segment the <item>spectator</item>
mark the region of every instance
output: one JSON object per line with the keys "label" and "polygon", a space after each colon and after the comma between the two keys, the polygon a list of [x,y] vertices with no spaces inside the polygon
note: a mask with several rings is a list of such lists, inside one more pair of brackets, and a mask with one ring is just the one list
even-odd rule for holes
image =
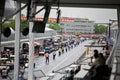
{"label": "spectator", "polygon": [[65,49],[67,53],[67,45],[65,48]]}
{"label": "spectator", "polygon": [[1,59],[3,54],[1,50],[0,52],[0,57]]}
{"label": "spectator", "polygon": [[103,57],[103,53],[99,53],[99,60],[101,64],[101,65],[105,65],[105,60],[106,62],[104,55]]}
{"label": "spectator", "polygon": [[62,47],[62,55],[64,52],[64,47]]}
{"label": "spectator", "polygon": [[99,57],[98,50],[95,49],[94,51],[94,55],[93,55],[95,59],[96,60],[92,63],[92,67],[94,67],[98,65],[99,65],[100,61],[99,63]]}
{"label": "spectator", "polygon": [[110,47],[108,43],[108,41],[105,46],[105,48],[106,52],[105,52],[107,56],[110,54]]}
{"label": "spectator", "polygon": [[45,55],[46,60],[46,64],[49,63],[49,53],[47,51]]}
{"label": "spectator", "polygon": [[55,60],[56,54],[55,50],[53,53],[53,60]]}
{"label": "spectator", "polygon": [[60,57],[62,52],[61,46],[58,50],[59,54]]}
{"label": "spectator", "polygon": [[3,68],[1,71],[1,75],[3,79],[6,79],[8,76],[8,72],[6,68]]}
{"label": "spectator", "polygon": [[91,75],[92,73],[91,77],[92,75],[91,80],[104,80],[102,79],[103,73],[105,73],[104,70],[105,72],[104,68],[105,70],[104,65],[105,67],[105,59],[102,53],[98,54],[98,50],[94,50],[94,54],[95,60],[92,65],[92,68]]}

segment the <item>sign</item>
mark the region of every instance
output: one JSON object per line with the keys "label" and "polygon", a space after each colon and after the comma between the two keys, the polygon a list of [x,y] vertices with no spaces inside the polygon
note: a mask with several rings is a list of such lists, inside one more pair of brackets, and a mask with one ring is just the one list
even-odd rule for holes
{"label": "sign", "polygon": [[[76,20],[73,18],[60,18],[60,22],[74,22]],[[51,22],[56,22],[57,18],[48,18],[48,21]],[[43,18],[42,18],[36,17],[38,18],[34,18],[35,21],[43,21]],[[21,20],[27,20],[27,18],[23,16],[22,15]]]}

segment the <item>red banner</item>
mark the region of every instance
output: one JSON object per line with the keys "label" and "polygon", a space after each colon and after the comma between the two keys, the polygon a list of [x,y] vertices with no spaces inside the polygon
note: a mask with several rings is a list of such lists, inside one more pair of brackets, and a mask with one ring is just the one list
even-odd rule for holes
{"label": "red banner", "polygon": [[[74,22],[74,18],[60,18],[60,22]],[[56,18],[48,18],[48,21],[51,22],[56,22]],[[33,20],[37,21],[43,21],[43,18],[40,18],[38,17]],[[25,17],[21,17],[21,20],[27,20],[27,18]]]}

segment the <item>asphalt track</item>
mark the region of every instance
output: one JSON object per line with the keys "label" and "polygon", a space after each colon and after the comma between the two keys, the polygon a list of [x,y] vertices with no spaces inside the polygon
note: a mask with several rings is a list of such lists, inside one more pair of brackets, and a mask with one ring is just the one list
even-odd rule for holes
{"label": "asphalt track", "polygon": [[[44,74],[47,75],[51,73],[53,72],[51,71],[56,71],[74,62],[80,58],[78,57],[81,57],[84,53],[86,51],[86,47],[84,47],[85,45],[90,43],[92,41],[88,40],[86,41],[81,43],[76,47],[75,47],[69,51],[64,53],[60,56],[58,56],[58,52],[56,52],[57,56],[56,54],[56,58],[54,61],[52,57],[52,52],[50,55],[50,60],[49,64],[46,64],[45,59],[45,57],[39,57],[35,59],[36,66],[35,67],[35,71],[37,71],[36,75],[35,73],[36,77],[40,77],[43,76],[40,74],[42,73],[38,71],[40,70],[43,71]],[[37,78],[37,80],[41,80],[38,78]]]}

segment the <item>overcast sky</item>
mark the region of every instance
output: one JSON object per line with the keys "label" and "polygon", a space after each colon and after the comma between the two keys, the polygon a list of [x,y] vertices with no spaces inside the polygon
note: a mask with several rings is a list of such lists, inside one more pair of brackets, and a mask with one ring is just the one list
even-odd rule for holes
{"label": "overcast sky", "polygon": [[[109,22],[109,19],[116,20],[117,18],[117,10],[115,9],[105,9],[91,8],[60,8],[62,12],[61,15],[61,17],[68,17],[83,18],[88,18],[89,20],[93,20],[98,23],[104,23]],[[52,10],[50,16],[51,17],[56,17],[56,10]]]}
{"label": "overcast sky", "polygon": [[[66,17],[81,18],[88,18],[89,20],[93,20],[97,23],[108,23],[110,18],[112,20],[117,20],[117,10],[115,9],[107,9],[93,8],[73,8],[69,7],[71,8],[66,7],[62,8],[64,7],[60,7],[61,11],[62,11],[61,16],[62,17]],[[54,9],[52,9],[49,17],[52,18],[56,18],[57,17],[56,12],[56,10]],[[37,15],[39,17],[43,17],[44,13],[45,12],[41,12]],[[22,12],[22,13],[26,15],[26,10],[25,8]]]}
{"label": "overcast sky", "polygon": [[[101,8],[103,9],[97,8],[75,8],[69,7],[71,8],[65,7],[60,7],[61,11],[61,17],[65,17],[80,18],[89,18],[87,19],[92,20],[96,22],[97,23],[108,23],[110,18],[112,20],[117,20],[117,10],[115,9],[105,9]],[[49,19],[50,18],[56,18],[57,16],[56,11],[57,13],[56,9],[52,9],[50,13]],[[42,11],[38,14],[36,15],[39,17],[43,17],[44,15],[44,11]],[[22,13],[26,14],[26,8]]]}

